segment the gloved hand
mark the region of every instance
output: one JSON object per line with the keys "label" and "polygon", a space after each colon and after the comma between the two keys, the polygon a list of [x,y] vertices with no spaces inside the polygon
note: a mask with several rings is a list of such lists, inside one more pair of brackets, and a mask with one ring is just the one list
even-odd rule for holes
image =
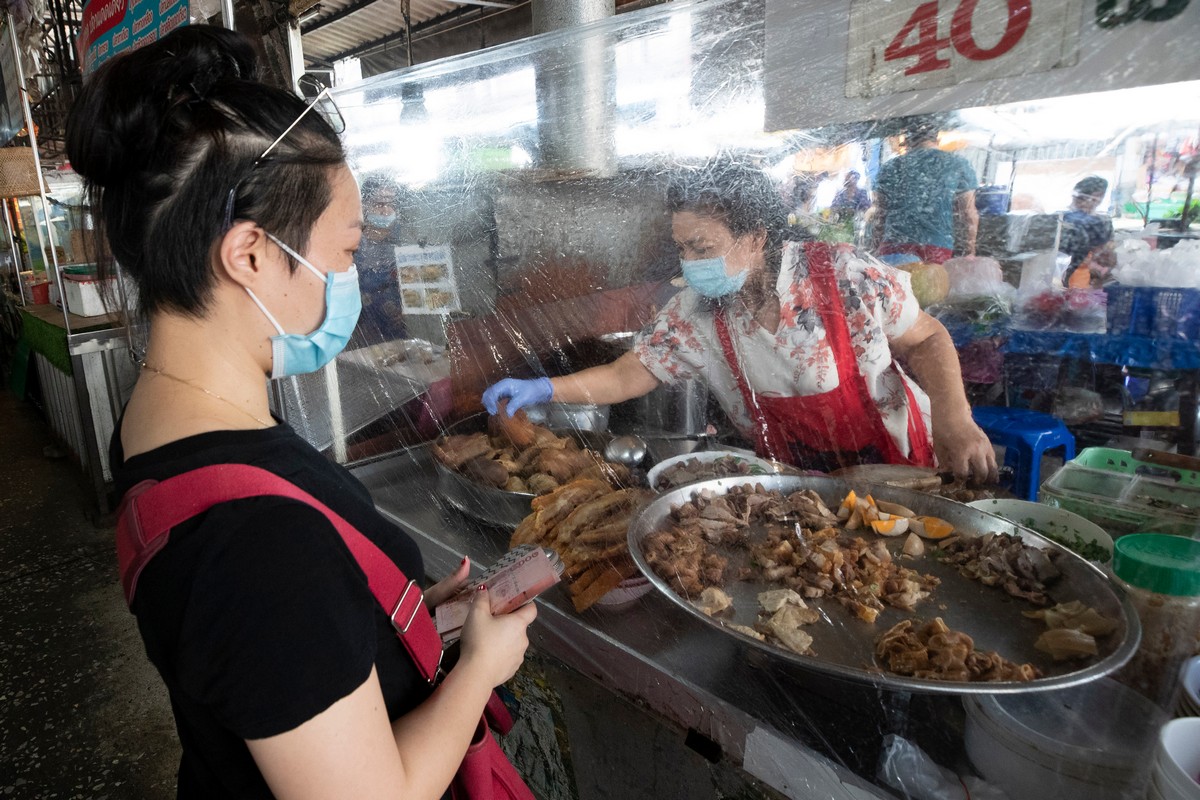
{"label": "gloved hand", "polygon": [[497,414],[499,400],[508,399],[506,410],[509,418],[522,407],[550,401],[553,395],[553,386],[548,378],[543,377],[530,380],[523,380],[506,378],[487,388],[482,395],[483,404],[490,414]]}

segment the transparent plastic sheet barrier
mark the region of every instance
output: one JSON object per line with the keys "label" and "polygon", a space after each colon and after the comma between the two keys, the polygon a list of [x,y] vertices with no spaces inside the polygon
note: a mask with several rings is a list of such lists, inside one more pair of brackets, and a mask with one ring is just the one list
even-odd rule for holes
{"label": "transparent plastic sheet barrier", "polygon": [[[623,485],[638,485],[654,465],[674,456],[725,451],[733,471],[752,471],[760,401],[837,389],[842,381],[828,354],[827,312],[845,304],[852,350],[891,444],[907,453],[919,433],[908,426],[910,402],[938,444],[938,408],[930,419],[919,368],[891,369],[888,345],[915,323],[918,306],[948,330],[962,365],[962,388],[973,406],[1052,413],[1083,447],[1194,449],[1200,322],[1200,250],[1193,225],[1200,82],[1151,85],[1057,97],[1055,63],[1038,63],[1011,104],[1003,95],[1004,72],[974,74],[928,92],[875,94],[868,116],[838,115],[848,87],[812,83],[841,69],[824,47],[810,68],[768,71],[771,48],[793,35],[801,51],[812,43],[801,5],[733,1],[672,4],[387,75],[336,90],[351,164],[362,185],[366,228],[358,259],[365,308],[353,342],[330,371],[280,384],[288,420],[309,439],[356,469],[384,511],[418,537],[432,577],[447,574],[466,553],[479,569],[505,553],[534,496],[572,482],[572,469],[506,451],[479,398],[499,379],[557,378],[635,355],[659,386],[636,399],[527,410],[560,438],[601,453],[614,435],[637,434],[648,448]],[[1020,614],[1036,606],[940,569],[941,583],[909,613],[887,605],[873,626],[830,598],[819,599],[818,641],[853,640],[866,649],[863,660],[830,670],[831,644],[797,656],[715,625],[670,596],[670,576],[647,582],[602,517],[557,534],[529,525],[515,536],[559,547],[575,582],[602,581],[605,564],[622,580],[598,602],[575,584],[542,595],[536,647],[685,730],[696,750],[737,768],[752,795],[800,797],[950,797],[937,765],[962,777],[975,795],[1007,789],[1009,797],[1141,797],[1153,771],[1156,728],[1128,724],[1150,715],[1111,678],[1137,643],[1137,619],[1098,567],[1026,531],[1018,533],[1068,566],[1052,600],[1084,599],[1121,623],[1092,659],[1058,663],[1031,646],[1045,626]],[[939,687],[898,679],[871,661],[876,638],[900,619],[942,617],[973,638],[973,647],[1032,664],[1045,675],[1026,685]],[[748,165],[770,185],[783,259],[746,253],[726,216],[724,249],[705,253],[668,209],[668,193],[728,161]],[[902,65],[959,63],[962,49],[993,52],[1022,24],[1037,34],[1045,4],[908,3],[883,47]],[[743,263],[784,276],[774,283],[751,277],[740,298],[779,299],[775,337],[737,303],[702,302],[683,283],[677,239],[689,261],[724,255],[728,275]],[[718,796],[730,788],[705,761],[659,763],[630,745],[609,796],[642,796],[650,784],[689,797]],[[1011,496],[1022,466],[1011,440],[1006,485],[943,484],[935,470],[910,467],[885,476],[954,501]],[[822,97],[821,123],[767,132],[779,93]],[[1003,520],[918,499],[912,511],[952,520],[967,535],[1015,529]],[[954,178],[924,179],[887,164],[932,151],[917,140],[927,131]],[[817,252],[829,253],[842,303],[821,303],[806,268]],[[1164,26],[1146,14],[1127,23],[1144,34],[1123,58],[1143,69]],[[809,448],[768,452],[772,472],[832,466]],[[1073,3],[1058,35],[1088,38],[1097,3]],[[902,555],[905,535],[884,540],[897,562],[937,572],[930,539],[921,560]],[[810,18],[844,40],[852,3]],[[739,387],[715,320],[723,306],[746,391]],[[1058,505],[1083,511],[1113,499],[1084,488]],[[647,488],[614,507],[632,518],[656,496]],[[868,426],[858,412],[826,419],[828,432]],[[485,450],[459,464],[451,447],[473,441]],[[850,474],[846,483],[866,495],[876,474]],[[1185,2],[1176,22],[1196,30],[1197,10]],[[877,437],[852,441],[877,457],[888,445]],[[731,571],[721,578],[731,594],[748,591]],[[1011,781],[1016,773],[1038,776],[1034,790]],[[617,716],[595,728],[621,731]]]}

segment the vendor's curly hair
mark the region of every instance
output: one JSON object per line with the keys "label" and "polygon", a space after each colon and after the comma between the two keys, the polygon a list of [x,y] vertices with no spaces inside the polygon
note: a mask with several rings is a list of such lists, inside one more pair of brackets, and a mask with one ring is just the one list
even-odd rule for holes
{"label": "vendor's curly hair", "polygon": [[765,257],[767,269],[773,273],[778,273],[784,241],[788,232],[787,210],[780,193],[768,175],[756,167],[729,159],[718,159],[698,168],[680,171],[673,175],[668,185],[666,203],[669,213],[688,211],[711,216],[723,222],[736,237],[762,230],[766,233]]}

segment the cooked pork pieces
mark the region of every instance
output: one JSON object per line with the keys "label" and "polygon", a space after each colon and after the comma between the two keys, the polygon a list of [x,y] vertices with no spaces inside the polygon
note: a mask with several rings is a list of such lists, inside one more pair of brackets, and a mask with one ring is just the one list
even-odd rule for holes
{"label": "cooked pork pieces", "polygon": [[583,477],[599,479],[616,489],[631,484],[627,466],[605,462],[601,454],[580,446],[572,439],[530,422],[521,410],[510,419],[502,409],[500,413],[488,419],[488,433],[446,436],[431,445],[432,454],[441,464],[479,484],[506,491],[543,496],[574,480]]}
{"label": "cooked pork pieces", "polygon": [[[682,596],[692,598],[711,586],[723,586],[730,580],[756,580],[794,590],[801,598],[833,597],[860,619],[872,623],[885,604],[911,611],[939,581],[896,564],[882,539],[869,542],[840,528],[838,518],[811,489],[786,496],[755,486],[734,487],[724,496],[703,489],[673,511],[669,526],[645,538],[646,562]],[[747,554],[746,565],[731,572],[729,553]]]}
{"label": "cooked pork pieces", "polygon": [[995,653],[976,650],[973,639],[965,633],[950,629],[940,617],[920,627],[911,620],[903,620],[881,635],[877,641],[875,654],[880,665],[891,673],[920,679],[969,682],[1017,681],[1026,682],[1042,676],[1041,672],[1031,664],[1016,664]]}
{"label": "cooked pork pieces", "polygon": [[1043,549],[1026,544],[1019,536],[1000,533],[988,533],[980,536],[949,539],[941,544],[938,558],[944,562],[957,566],[961,574],[989,586],[998,586],[1011,595],[1041,606],[1049,605],[1050,600],[1046,593],[1047,586],[1054,583],[1062,575],[1053,562],[1058,555],[1057,551]]}

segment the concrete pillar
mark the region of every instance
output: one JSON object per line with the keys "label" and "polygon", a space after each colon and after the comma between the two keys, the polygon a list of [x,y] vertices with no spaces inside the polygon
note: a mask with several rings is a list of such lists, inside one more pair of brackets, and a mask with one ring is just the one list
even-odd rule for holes
{"label": "concrete pillar", "polygon": [[[612,175],[616,162],[613,146],[615,98],[615,68],[612,49],[603,33],[594,32],[577,38],[572,45],[545,51],[537,65],[536,84],[538,103],[539,167],[567,171],[584,171],[597,176]],[[535,34],[575,27],[610,17],[615,13],[615,0],[532,0],[533,30]]]}

